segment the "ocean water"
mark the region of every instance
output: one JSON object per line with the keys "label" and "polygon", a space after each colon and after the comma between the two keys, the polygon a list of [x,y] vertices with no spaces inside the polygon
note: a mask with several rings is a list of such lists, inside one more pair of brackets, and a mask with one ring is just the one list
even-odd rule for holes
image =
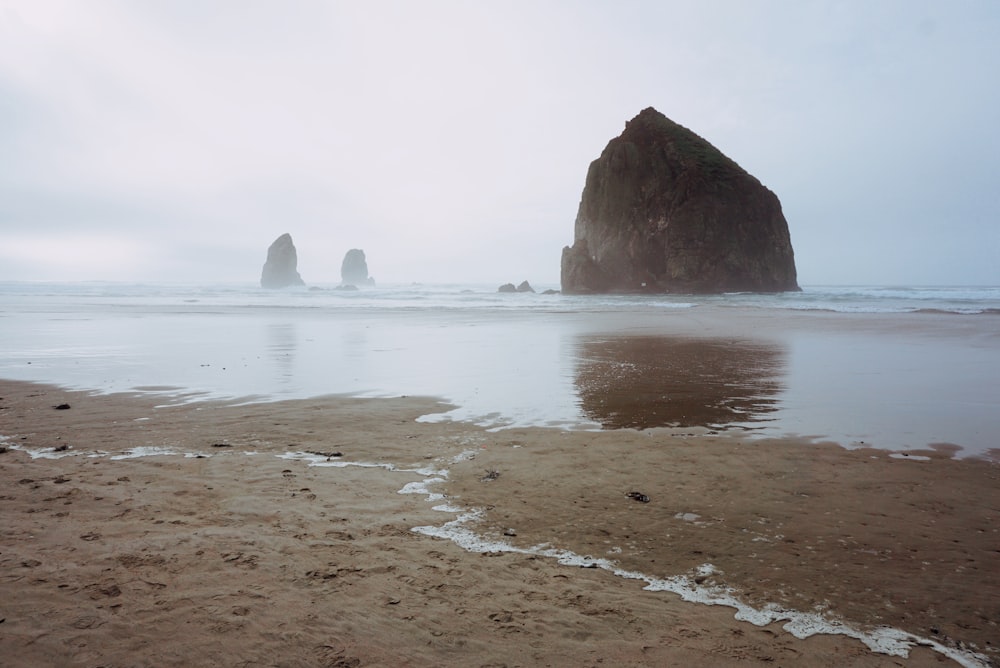
{"label": "ocean water", "polygon": [[806,287],[802,292],[778,294],[574,296],[542,293],[506,294],[484,285],[404,285],[345,291],[326,286],[266,292],[255,285],[172,285],[0,283],[0,377],[45,382],[101,392],[138,391],[162,393],[166,401],[224,397],[255,401],[337,394],[357,396],[430,395],[448,400],[455,408],[424,420],[469,420],[498,429],[510,426],[548,426],[572,429],[652,428],[736,430],[749,436],[795,436],[898,450],[945,446],[965,455],[983,455],[1000,446],[1000,287]]}

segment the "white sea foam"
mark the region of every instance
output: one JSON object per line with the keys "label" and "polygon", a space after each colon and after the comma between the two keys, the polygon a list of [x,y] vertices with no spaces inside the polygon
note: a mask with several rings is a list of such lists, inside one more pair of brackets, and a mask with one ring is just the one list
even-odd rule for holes
{"label": "white sea foam", "polygon": [[465,461],[469,461],[475,458],[479,450],[471,449],[462,452],[452,458],[448,463],[454,464],[459,463]]}
{"label": "white sea foam", "polygon": [[339,457],[335,458],[323,454],[297,451],[274,455],[279,459],[304,462],[310,466],[336,468],[356,467],[363,468],[378,468],[395,472],[408,472],[424,476],[447,476],[447,471],[438,469],[432,466],[413,468],[401,468],[392,463],[384,462],[367,462],[346,460]]}
{"label": "white sea foam", "polygon": [[131,448],[116,454],[100,450],[93,451],[76,449],[71,447],[63,449],[53,447],[41,448],[31,448],[15,444],[8,447],[14,450],[25,452],[33,459],[60,459],[66,457],[108,458],[112,460],[119,460],[134,459],[153,456],[182,456],[186,458],[210,458],[211,454],[196,452],[182,452],[168,448],[153,446],[142,446]]}
{"label": "white sea foam", "polygon": [[[459,516],[439,526],[434,525],[413,527],[412,531],[428,536],[449,540],[467,551],[479,553],[505,552],[552,558],[562,565],[602,569],[620,577],[645,582],[644,590],[677,594],[686,602],[730,607],[735,610],[734,618],[762,627],[777,622],[784,622],[783,628],[797,638],[804,639],[814,635],[843,635],[860,641],[873,652],[907,658],[910,650],[917,646],[929,647],[967,668],[989,668],[989,659],[982,654],[948,647],[934,640],[889,627],[883,627],[868,631],[861,631],[832,616],[786,609],[773,604],[762,608],[755,608],[740,600],[736,591],[728,587],[699,583],[718,572],[715,566],[708,563],[698,566],[692,574],[659,578],[636,571],[621,569],[615,561],[584,555],[545,544],[522,548],[505,541],[478,535],[470,526],[484,517],[482,510],[460,508],[447,504],[433,508]],[[410,494],[425,489],[428,495],[438,497],[427,489],[432,480],[410,485]]]}
{"label": "white sea foam", "polygon": [[[772,604],[763,608],[755,608],[740,600],[734,589],[704,582],[719,571],[710,563],[699,565],[692,573],[662,578],[620,568],[616,561],[577,553],[545,544],[522,548],[505,541],[479,535],[470,527],[483,517],[483,511],[445,503],[433,506],[433,510],[458,516],[444,524],[412,527],[414,532],[451,541],[465,550],[478,553],[505,552],[552,558],[562,565],[589,568],[599,568],[619,577],[645,582],[644,590],[677,594],[684,601],[708,605],[719,605],[734,608],[736,619],[761,626],[784,621],[783,628],[797,638],[804,639],[817,634],[842,635],[858,640],[875,652],[904,658],[914,646],[925,646],[953,660],[966,668],[989,668],[989,659],[982,654],[948,647],[934,640],[889,627],[861,631],[832,616],[786,609]],[[430,467],[411,469],[399,468],[392,464],[331,460],[325,456],[302,452],[276,454],[277,459],[301,462],[311,466],[341,468],[352,466],[413,473],[424,476],[424,480],[409,482],[397,492],[401,494],[424,494],[432,504],[447,498],[430,487],[446,480],[449,471]],[[55,459],[67,456],[108,457],[114,461],[151,456],[204,457],[208,455],[159,447],[136,447],[115,455],[105,452],[57,451],[53,448],[33,449],[14,444],[11,449],[25,452],[34,459]],[[0,443],[9,443],[9,437],[0,436]]]}
{"label": "white sea foam", "polygon": [[31,459],[60,459],[66,457],[78,456],[82,455],[89,456],[102,456],[106,453],[85,453],[77,451],[72,448],[62,449],[58,449],[54,447],[38,448],[31,448],[17,444],[13,444],[8,447],[12,450],[20,451],[28,454]]}
{"label": "white sea foam", "polygon": [[127,450],[121,454],[111,455],[109,459],[118,460],[132,459],[153,456],[174,456],[183,455],[189,457],[197,457],[196,453],[184,453],[168,448],[152,446],[139,446]]}
{"label": "white sea foam", "polygon": [[[425,480],[410,482],[405,485],[396,493],[403,494],[422,494],[426,495],[429,501],[434,502],[442,500],[446,498],[443,494],[430,491],[429,485],[444,481],[444,478],[436,477]],[[444,508],[449,506],[439,506],[434,509]]]}

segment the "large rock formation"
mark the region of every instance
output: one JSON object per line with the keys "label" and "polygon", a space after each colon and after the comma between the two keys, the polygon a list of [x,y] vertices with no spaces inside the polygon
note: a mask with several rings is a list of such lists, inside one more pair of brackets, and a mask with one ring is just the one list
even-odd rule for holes
{"label": "large rock formation", "polygon": [[261,278],[261,287],[266,288],[281,288],[292,286],[305,285],[297,270],[297,253],[290,234],[286,233],[280,236],[272,243],[268,249],[266,262],[263,267]]}
{"label": "large rock formation", "polygon": [[359,249],[351,249],[346,254],[343,260],[341,270],[342,283],[345,285],[352,285],[356,286],[367,285],[374,285],[374,279],[368,275],[368,268],[364,251]]}
{"label": "large rock formation", "polygon": [[575,224],[574,245],[563,249],[561,272],[562,289],[565,293],[612,292],[657,292],[712,293],[738,291],[773,292],[799,290],[788,228],[777,196],[704,139],[649,107],[626,124],[623,134],[612,140],[589,168]]}

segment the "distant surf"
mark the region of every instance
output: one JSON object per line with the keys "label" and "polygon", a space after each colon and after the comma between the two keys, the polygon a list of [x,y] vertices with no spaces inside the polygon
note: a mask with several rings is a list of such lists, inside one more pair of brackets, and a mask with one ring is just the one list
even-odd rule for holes
{"label": "distant surf", "polygon": [[168,402],[219,398],[258,401],[336,394],[366,397],[416,395],[443,397],[456,409],[425,419],[470,421],[492,428],[535,426],[586,429],[674,427],[741,430],[748,436],[791,436],[900,450],[944,444],[962,447],[962,455],[991,452],[1000,424],[990,398],[1000,395],[1000,349],[995,316],[1000,313],[1000,287],[806,286],[802,292],[767,294],[677,295],[561,295],[555,285],[535,284],[536,292],[502,293],[489,284],[384,285],[347,292],[328,285],[264,291],[254,284],[185,285],[0,282],[0,377],[49,383],[101,392],[144,391],[162,394]]}

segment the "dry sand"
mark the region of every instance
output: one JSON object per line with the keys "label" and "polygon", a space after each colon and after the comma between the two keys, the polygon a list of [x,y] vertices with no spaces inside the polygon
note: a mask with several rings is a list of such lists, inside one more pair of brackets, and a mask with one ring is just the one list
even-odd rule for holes
{"label": "dry sand", "polygon": [[[245,405],[205,402],[156,407],[163,397],[90,394],[0,380],[0,486],[4,521],[0,543],[0,664],[7,666],[665,666],[670,665],[899,666],[984,665],[1000,660],[1000,467],[993,461],[952,458],[946,448],[893,459],[887,452],[656,430],[583,432],[531,429],[490,432],[463,423],[416,423],[416,417],[440,407],[432,400],[330,398]],[[600,568],[570,567],[538,553],[542,543],[654,578],[688,575],[703,587],[730,586],[739,600],[759,608],[769,602],[838,619],[861,631],[885,625],[927,640],[903,657],[875,653],[856,638],[818,634],[800,641],[776,622],[762,627],[736,620],[732,607],[699,605]],[[427,485],[430,469],[448,469],[448,481],[428,485],[454,507],[483,509],[479,519],[466,525],[488,542],[480,552],[412,530],[455,520],[424,494],[398,494],[407,484]],[[176,453],[116,459],[139,446]],[[696,574],[708,562],[715,574]],[[331,466],[348,462],[383,466]]]}

